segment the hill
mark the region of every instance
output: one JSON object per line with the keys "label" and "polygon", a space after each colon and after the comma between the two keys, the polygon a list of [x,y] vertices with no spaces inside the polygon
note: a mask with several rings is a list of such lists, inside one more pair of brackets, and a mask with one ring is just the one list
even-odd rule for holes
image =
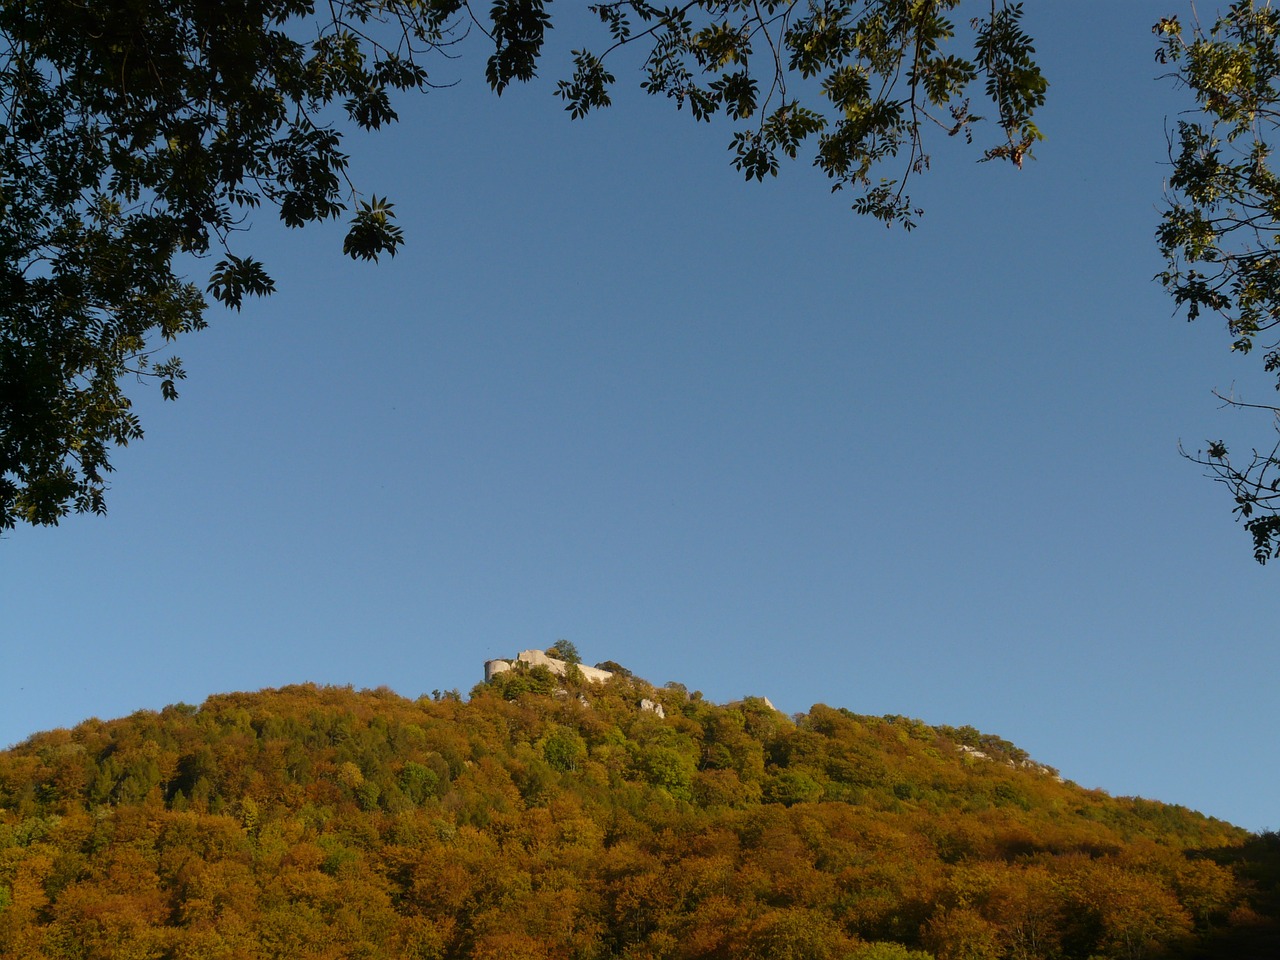
{"label": "hill", "polygon": [[1183,808],[1080,789],[999,737],[896,717],[872,717],[819,705],[791,719],[757,698],[718,706],[674,683],[658,690],[620,670],[602,684],[519,664],[463,697],[454,692],[409,701],[389,691],[302,686],[240,694],[39,734],[0,755],[0,956],[25,960],[248,960],[252,958],[494,958],[744,958],[748,960],[976,960],[1278,956],[1272,921],[1279,851],[1275,842]]}

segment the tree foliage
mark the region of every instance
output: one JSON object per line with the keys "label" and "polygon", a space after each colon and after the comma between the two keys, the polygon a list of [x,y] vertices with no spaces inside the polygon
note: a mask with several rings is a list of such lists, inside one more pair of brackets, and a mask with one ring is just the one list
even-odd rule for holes
{"label": "tree foliage", "polygon": [[547,648],[544,652],[547,656],[558,659],[570,664],[582,664],[581,657],[576,647],[571,641],[564,639],[558,639],[555,643]]}
{"label": "tree foliage", "polygon": [[[0,526],[55,523],[70,509],[103,512],[110,449],[143,435],[123,385],[131,376],[157,379],[164,398],[173,399],[185,374],[179,357],[158,355],[162,344],[206,325],[204,292],[229,307],[272,292],[275,285],[259,259],[232,251],[247,213],[268,203],[291,228],[353,212],[343,251],[359,259],[394,253],[403,238],[385,199],[361,199],[344,175],[348,163],[330,106],[341,105],[351,123],[373,130],[395,119],[389,92],[428,86],[418,56],[448,41],[440,10],[410,3],[389,12],[372,0],[344,0],[319,19],[305,0],[249,0],[245,3],[141,2],[87,5],[58,0],[22,0],[0,6],[0,421]],[[180,255],[217,256],[204,290],[176,273]],[[314,25],[314,40],[298,40],[300,18]],[[378,40],[375,25],[394,20],[395,33]]]}
{"label": "tree foliage", "polygon": [[[1158,240],[1167,265],[1158,277],[1190,321],[1208,312],[1223,320],[1234,352],[1260,356],[1262,369],[1280,390],[1280,346],[1274,332],[1280,323],[1280,180],[1274,168],[1275,143],[1280,124],[1280,13],[1264,3],[1240,0],[1208,26],[1196,20],[1187,27],[1176,17],[1162,19],[1154,28],[1161,38],[1158,59],[1175,67],[1174,79],[1192,94],[1197,107],[1175,125],[1170,144],[1171,168]],[[1253,538],[1255,558],[1261,563],[1280,555],[1280,441],[1273,437],[1242,457],[1232,454],[1223,440],[1210,441],[1204,449],[1188,456],[1231,491],[1235,512]],[[1235,391],[1217,393],[1230,407],[1267,413],[1276,426],[1280,405],[1244,397]]]}
{"label": "tree foliage", "polygon": [[[1031,118],[1046,96],[1047,82],[1035,64],[1032,40],[1021,28],[1022,4],[997,2],[968,20],[971,49],[960,51],[954,43],[959,29],[952,15],[960,0],[827,0],[810,2],[702,0],[664,9],[638,0],[621,0],[591,7],[611,33],[612,43],[599,55],[584,49],[576,52],[573,78],[559,83],[558,92],[574,117],[611,103],[609,90],[615,79],[605,65],[613,52],[643,37],[646,42],[643,89],[666,97],[700,121],[721,113],[743,124],[731,139],[732,163],[749,180],[777,174],[781,156],[795,158],[803,141],[816,138],[815,163],[833,182],[833,189],[854,188],[856,211],[909,227],[918,213],[905,189],[911,176],[929,168],[926,134],[931,129],[968,139],[981,117],[971,111],[970,86],[981,78],[996,115],[1000,138],[982,157],[1021,164],[1041,135]],[[885,161],[900,161],[892,176],[880,176]]]}
{"label": "tree foliage", "polygon": [[[66,0],[18,0],[0,5],[0,529],[21,522],[52,525],[71,510],[103,513],[112,450],[143,436],[125,384],[139,379],[157,383],[163,398],[174,399],[186,371],[168,344],[207,323],[207,296],[232,309],[276,289],[266,265],[247,250],[242,228],[265,206],[291,228],[347,216],[343,253],[361,261],[395,254],[404,239],[390,200],[364,194],[348,179],[342,132],[352,125],[371,131],[397,120],[393,94],[430,88],[426,62],[473,31],[488,38],[487,81],[495,91],[535,77],[552,17],[544,0],[496,0],[484,16],[457,0],[243,0],[233,3],[145,0],[87,5]],[[854,210],[909,227],[918,213],[905,189],[909,179],[929,167],[926,132],[969,138],[980,117],[972,108],[970,88],[980,81],[1000,134],[982,156],[1021,164],[1040,135],[1032,119],[1047,89],[1016,3],[975,3],[971,17],[954,20],[960,0],[698,0],[671,7],[623,0],[591,6],[609,39],[599,55],[582,48],[557,91],[574,117],[611,103],[612,64],[621,48],[638,45],[643,58],[643,88],[704,120],[723,112],[740,125],[731,140],[733,163],[748,179],[762,179],[811,140],[816,164],[838,188],[855,190]],[[179,264],[186,255],[214,259],[205,283],[184,277]]]}

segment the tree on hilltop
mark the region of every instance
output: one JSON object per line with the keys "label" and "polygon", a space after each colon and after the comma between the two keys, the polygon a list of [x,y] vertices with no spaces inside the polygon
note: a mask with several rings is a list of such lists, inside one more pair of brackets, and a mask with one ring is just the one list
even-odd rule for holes
{"label": "tree on hilltop", "polygon": [[575,645],[570,641],[563,639],[559,639],[544,651],[547,656],[558,659],[570,664],[581,664],[582,660]]}

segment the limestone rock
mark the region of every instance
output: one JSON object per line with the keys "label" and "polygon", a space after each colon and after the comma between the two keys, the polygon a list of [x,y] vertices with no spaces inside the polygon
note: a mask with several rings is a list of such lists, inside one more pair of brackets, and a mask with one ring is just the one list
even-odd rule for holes
{"label": "limestone rock", "polygon": [[665,712],[663,706],[659,703],[646,699],[641,699],[639,707],[643,711],[655,713],[660,719],[665,719]]}

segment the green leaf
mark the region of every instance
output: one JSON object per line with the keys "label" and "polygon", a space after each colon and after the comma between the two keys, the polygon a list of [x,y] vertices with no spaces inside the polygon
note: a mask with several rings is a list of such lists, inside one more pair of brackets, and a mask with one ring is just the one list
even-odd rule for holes
{"label": "green leaf", "polygon": [[230,255],[219,262],[212,271],[207,291],[226,306],[240,310],[245,295],[264,296],[274,293],[275,285],[260,262],[252,258]]}
{"label": "green leaf", "polygon": [[368,203],[361,203],[357,212],[350,222],[350,226],[343,244],[343,252],[353,259],[376,261],[382,253],[387,253],[394,257],[403,240],[403,231],[391,222],[395,216],[392,212],[393,204],[375,195]]}

